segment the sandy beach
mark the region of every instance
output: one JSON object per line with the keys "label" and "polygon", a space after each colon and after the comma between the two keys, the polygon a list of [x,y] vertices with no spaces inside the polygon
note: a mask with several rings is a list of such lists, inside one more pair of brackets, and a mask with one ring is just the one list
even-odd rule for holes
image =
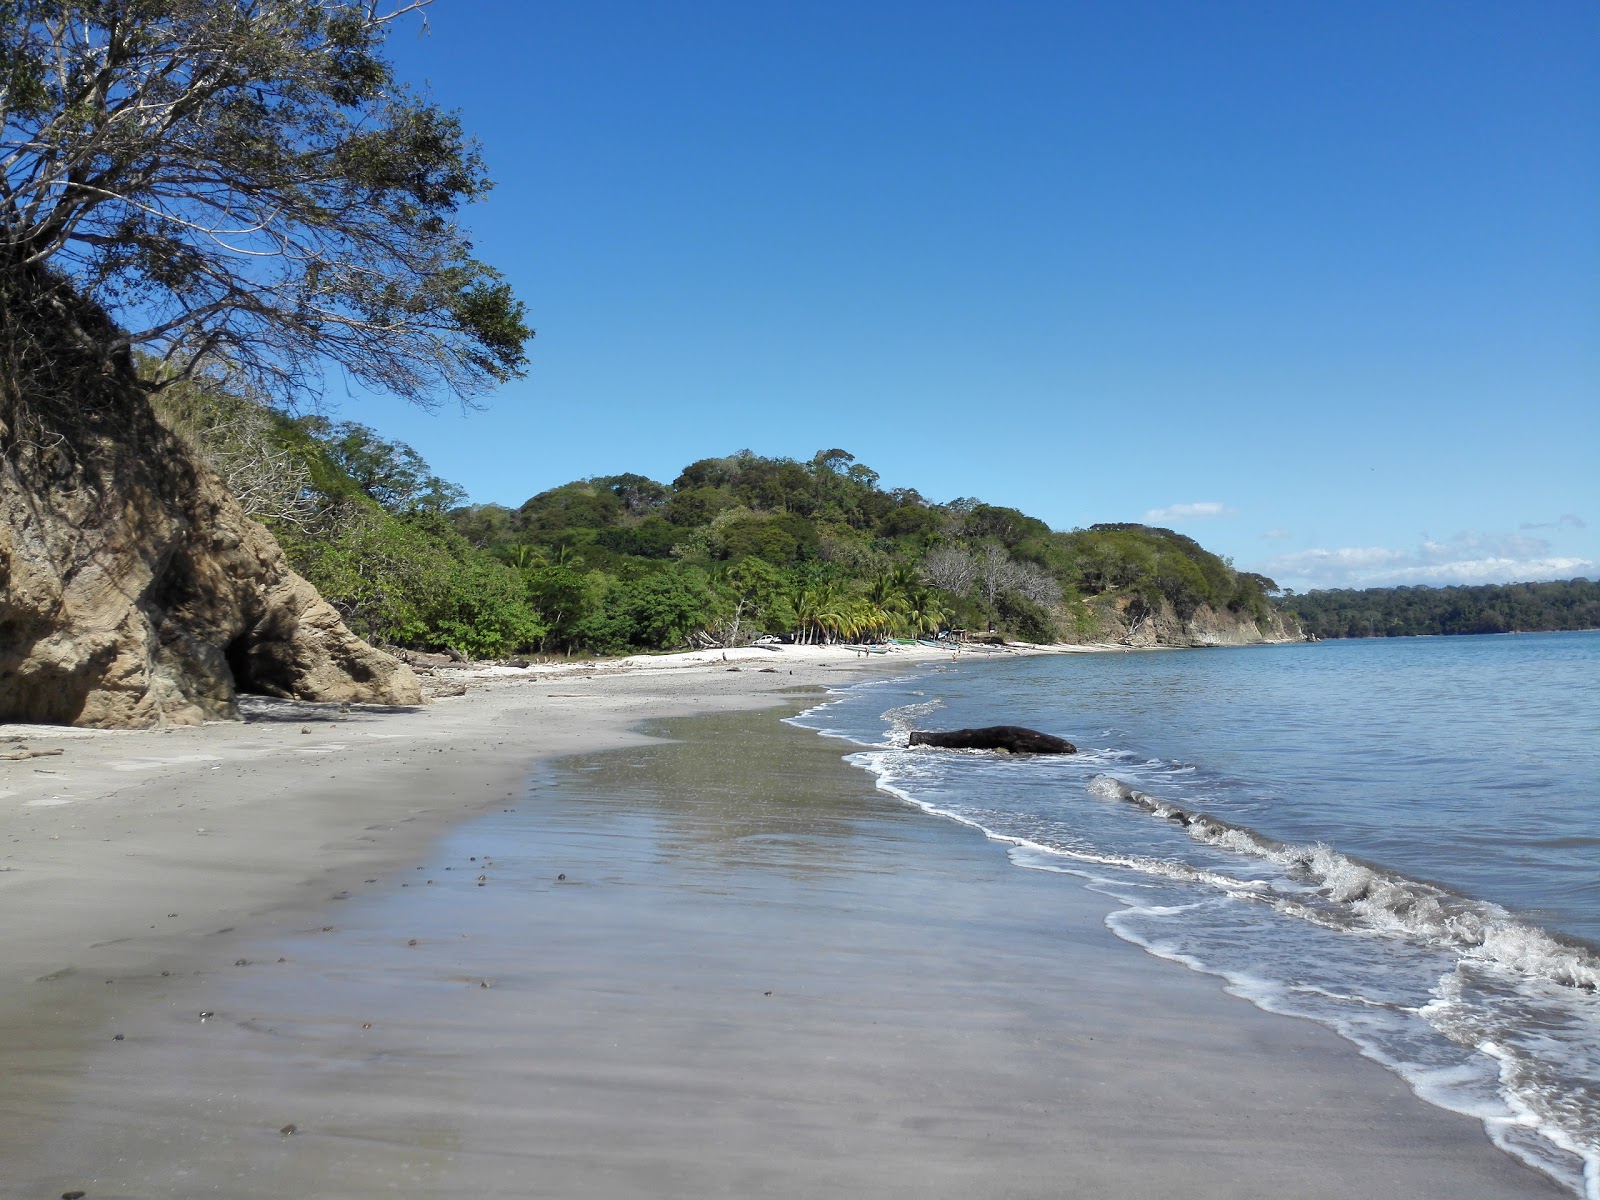
{"label": "sandy beach", "polygon": [[779,721],[819,688],[946,656],[917,649],[865,660],[843,649],[787,648],[467,675],[468,694],[408,712],[252,701],[246,723],[126,734],[4,726],[0,752],[63,751],[0,763],[0,1192],[21,1197],[294,1196],[812,1196],[1554,1197],[1568,1193],[1494,1148],[1475,1121],[1431,1107],[1326,1029],[1260,1012],[1207,978],[1147,956],[1104,929],[1109,901],[1014,868],[997,845],[875,792],[833,742]]}

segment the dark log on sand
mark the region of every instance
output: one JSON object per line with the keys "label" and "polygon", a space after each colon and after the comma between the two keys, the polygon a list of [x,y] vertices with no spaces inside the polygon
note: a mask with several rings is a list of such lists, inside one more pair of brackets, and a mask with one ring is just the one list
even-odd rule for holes
{"label": "dark log on sand", "polygon": [[1010,726],[989,727],[948,731],[913,731],[910,735],[910,746],[925,745],[943,748],[990,750],[1014,753],[1071,754],[1076,752],[1076,746],[1061,738],[1022,727]]}

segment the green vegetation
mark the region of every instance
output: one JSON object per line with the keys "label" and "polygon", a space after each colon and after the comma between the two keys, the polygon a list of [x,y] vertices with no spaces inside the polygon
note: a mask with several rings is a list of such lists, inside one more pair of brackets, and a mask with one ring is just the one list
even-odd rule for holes
{"label": "green vegetation", "polygon": [[1058,533],[1024,513],[967,499],[934,505],[911,489],[882,490],[876,473],[841,449],[827,450],[805,463],[741,453],[692,463],[668,485],[632,473],[575,481],[538,494],[519,507],[461,506],[461,490],[434,476],[418,453],[357,424],[290,417],[256,400],[185,382],[159,393],[161,414],[215,465],[252,514],[272,528],[293,564],[343,613],[354,631],[381,644],[493,657],[529,652],[608,654],[744,643],[764,634],[788,635],[804,642],[912,637],[963,626],[1039,642],[1102,635],[1113,611],[1135,621],[1167,602],[1183,618],[1205,605],[1266,621],[1272,581],[1238,572],[1185,536],[1134,524]]}
{"label": "green vegetation", "polygon": [[[477,147],[454,114],[397,80],[383,50],[392,28],[421,25],[423,4],[399,0],[115,0],[0,0],[0,308],[69,332],[76,347],[118,370],[139,350],[154,389],[200,374],[280,398],[319,392],[331,363],[366,385],[428,406],[446,395],[464,399],[522,373],[529,337],[522,307],[498,273],[477,258],[456,214],[491,188]],[[17,383],[37,405],[49,376],[37,370]]]}
{"label": "green vegetation", "polygon": [[378,643],[492,656],[531,651],[605,653],[738,643],[768,632],[809,640],[921,636],[953,625],[1038,640],[1097,635],[1171,607],[1183,619],[1207,605],[1266,623],[1273,589],[1171,531],[1124,524],[1058,533],[1020,511],[965,499],[935,505],[911,489],[881,489],[876,473],[841,449],[824,450],[807,463],[742,453],[694,462],[669,484],[630,474],[576,481],[541,493],[517,508],[461,506],[462,492],[432,474],[421,455],[360,425],[286,415],[337,367],[362,384],[428,406],[447,396],[464,401],[525,369],[524,310],[495,271],[475,257],[457,214],[490,188],[477,148],[453,114],[398,83],[384,54],[385,38],[423,6],[404,0],[257,0],[245,6],[202,0],[0,0],[0,433],[14,445],[51,445],[75,421],[86,444],[107,434],[64,362],[97,374],[139,379],[164,420],[193,443],[357,632]]}
{"label": "green vegetation", "polygon": [[1335,589],[1288,596],[1281,601],[1282,607],[1298,616],[1306,632],[1320,638],[1347,638],[1600,629],[1600,584],[1580,578],[1567,581],[1434,588],[1423,586],[1365,589]]}

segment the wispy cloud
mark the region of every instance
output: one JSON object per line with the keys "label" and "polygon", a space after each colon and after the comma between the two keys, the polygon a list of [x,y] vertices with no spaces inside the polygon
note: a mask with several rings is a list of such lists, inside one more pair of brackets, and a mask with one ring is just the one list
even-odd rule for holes
{"label": "wispy cloud", "polygon": [[1583,529],[1587,527],[1586,523],[1578,514],[1567,513],[1561,515],[1556,521],[1540,522],[1522,522],[1518,528],[1525,530],[1564,528]]}
{"label": "wispy cloud", "polygon": [[1273,528],[1260,533],[1260,538],[1268,540],[1286,540],[1293,537],[1292,531],[1282,528]]}
{"label": "wispy cloud", "polygon": [[1179,503],[1166,507],[1147,510],[1143,518],[1145,522],[1160,523],[1230,516],[1236,514],[1237,510],[1220,502],[1207,501],[1205,502]]}
{"label": "wispy cloud", "polygon": [[1523,534],[1490,534],[1468,530],[1444,541],[1426,539],[1413,548],[1371,547],[1314,548],[1280,555],[1265,564],[1265,573],[1291,586],[1312,588],[1503,583],[1600,575],[1600,561],[1554,554],[1548,540]]}

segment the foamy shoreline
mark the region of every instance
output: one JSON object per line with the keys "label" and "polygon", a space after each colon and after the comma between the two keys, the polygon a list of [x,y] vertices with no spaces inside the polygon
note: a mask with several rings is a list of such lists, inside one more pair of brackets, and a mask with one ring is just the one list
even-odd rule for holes
{"label": "foamy shoreline", "polygon": [[[447,829],[474,815],[518,806],[535,761],[652,743],[634,730],[640,721],[702,713],[734,714],[793,701],[792,689],[866,679],[904,665],[948,661],[947,652],[918,647],[867,657],[835,646],[652,657],[644,662],[470,673],[475,690],[417,711],[252,702],[249,723],[131,733],[0,727],[1,748],[62,749],[62,755],[0,763],[0,900],[7,915],[0,942],[0,1163],[16,1162],[65,1117],[82,1116],[107,1051],[106,1030],[128,1024],[139,1052],[138,1012],[169,1009],[207,979],[237,990],[249,974],[229,975],[236,954],[286,932],[308,936],[336,927],[347,900],[401,885]],[[1092,901],[1048,933],[1069,955],[1062,978],[1093,978],[1108,996],[1125,986],[1161,997],[1167,1049],[1151,1051],[1153,1028],[1106,1027],[1102,1009],[1075,1007],[1070,987],[1042,1003],[1023,957],[997,1001],[1020,1020],[1041,1022],[1039,1036],[1065,1037],[1080,1072],[1123,1097],[1092,1102],[1161,1122],[1163,1139],[1187,1139],[1239,1157],[1236,1187],[1191,1195],[1344,1195],[1336,1177],[1284,1192],[1297,1166],[1281,1141],[1254,1147],[1214,1111],[1149,1108],[1160,1097],[1285,1088],[1286,1055],[1312,1055],[1328,1086],[1297,1091],[1319,1159],[1336,1163],[1369,1112],[1399,1121],[1428,1148],[1411,1166],[1389,1141],[1378,1148],[1395,1174],[1394,1196],[1563,1195],[1492,1149],[1471,1122],[1429,1109],[1322,1030],[1262,1015],[1204,981],[1112,942]],[[1128,1127],[1129,1144],[1095,1158],[1108,1129],[1102,1113],[1086,1143],[1081,1112],[1043,1107],[1016,1131],[1017,1173],[983,1182],[958,1173],[932,1179],[879,1172],[884,1194],[1059,1194],[1061,1179],[1024,1163],[1030,1153],[1091,1157],[1105,1195],[1156,1195],[1144,1173],[1119,1173],[1116,1161],[1148,1133]],[[939,871],[977,871],[984,912],[1031,887],[975,835],[907,820],[917,842],[891,854],[890,868],[844,880],[843,902],[852,910],[899,904],[897,877],[939,890]],[[669,966],[650,967],[577,926],[571,953],[591,953],[595,970],[621,955],[637,1014],[689,983]],[[939,991],[941,947],[930,936],[915,946],[927,1028],[938,1028],[940,1005],[965,1003]],[[807,1120],[846,1129],[859,1121],[851,1106],[823,1093],[806,1102]],[[1208,1023],[1209,1056],[1170,1058],[1188,1014]],[[778,904],[795,929],[828,929],[829,910],[789,900]],[[859,1055],[882,1033],[866,1027],[833,1049]],[[685,900],[712,937],[727,916]],[[1224,1081],[1199,1077],[1255,1046]],[[649,844],[617,843],[630,862],[652,862]],[[1016,1078],[1017,1088],[1044,1101],[1054,1084]],[[987,946],[991,932],[970,920],[961,939]],[[1041,946],[1001,943],[993,953],[1038,955]],[[1467,1171],[1440,1174],[1440,1152],[1461,1158]],[[937,1072],[927,1048],[901,1065]],[[902,967],[863,968],[862,987]],[[956,1120],[964,1103],[957,1085],[943,1109]],[[50,1176],[51,1195],[84,1182]],[[817,774],[838,754],[819,742]],[[255,1155],[252,1128],[234,1153]],[[603,1162],[609,1147],[599,1140],[587,1152]],[[926,845],[939,846],[941,858],[920,861]],[[1372,1148],[1352,1142],[1348,1154],[1371,1156]],[[909,940],[918,914],[903,912]],[[759,720],[740,736],[763,738]],[[805,1041],[784,1052],[806,1056]]]}

